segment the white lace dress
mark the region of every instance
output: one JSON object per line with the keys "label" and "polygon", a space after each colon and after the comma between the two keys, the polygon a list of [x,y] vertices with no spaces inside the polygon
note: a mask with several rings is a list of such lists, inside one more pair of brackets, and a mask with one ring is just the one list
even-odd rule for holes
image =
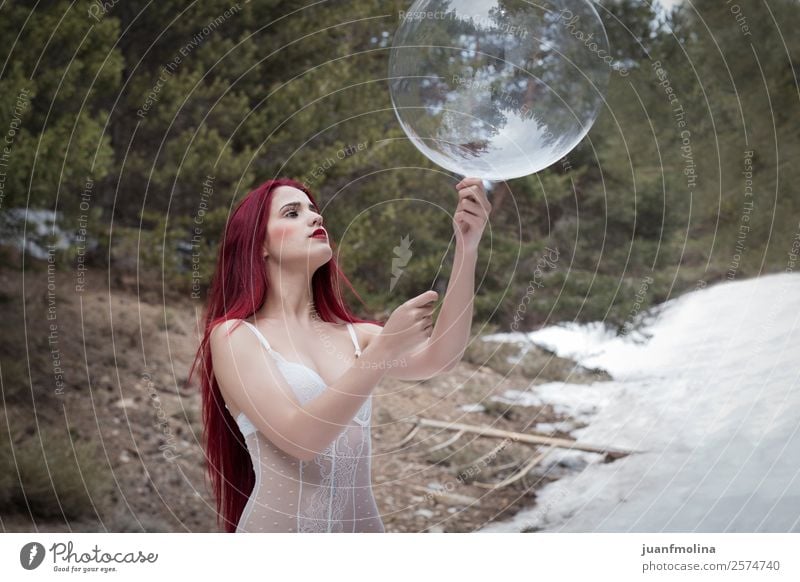
{"label": "white lace dress", "polygon": [[[302,461],[284,452],[263,436],[242,412],[236,420],[251,456],[255,474],[255,485],[237,526],[236,532],[383,532],[384,528],[373,496],[371,484],[371,438],[370,431],[372,400],[370,396],[350,423],[323,452],[310,461]],[[244,321],[275,360],[277,366],[301,404],[311,401],[327,387],[318,374],[303,364],[289,361],[271,347],[264,336],[254,325]],[[357,358],[361,352],[352,324],[347,323]]]}

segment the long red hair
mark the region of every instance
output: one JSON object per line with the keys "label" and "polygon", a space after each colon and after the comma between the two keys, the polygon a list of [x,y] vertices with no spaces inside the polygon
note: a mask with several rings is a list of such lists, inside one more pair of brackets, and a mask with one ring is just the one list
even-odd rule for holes
{"label": "long red hair", "polygon": [[[217,262],[208,292],[203,335],[187,380],[188,385],[199,366],[202,393],[203,443],[206,454],[207,469],[216,503],[218,521],[225,532],[234,532],[255,483],[253,466],[243,438],[233,417],[226,407],[213,371],[210,344],[210,335],[215,326],[230,319],[242,320],[251,316],[263,305],[270,283],[261,251],[265,239],[273,191],[280,186],[292,186],[306,193],[316,206],[316,202],[306,185],[291,179],[283,178],[267,181],[248,193],[229,217],[220,243]],[[328,262],[317,269],[312,278],[313,301],[320,318],[328,322],[370,322],[383,326],[383,322],[358,318],[349,309],[342,296],[341,284],[345,283],[364,306],[363,301],[338,266],[334,255]],[[335,244],[329,239],[335,252]]]}

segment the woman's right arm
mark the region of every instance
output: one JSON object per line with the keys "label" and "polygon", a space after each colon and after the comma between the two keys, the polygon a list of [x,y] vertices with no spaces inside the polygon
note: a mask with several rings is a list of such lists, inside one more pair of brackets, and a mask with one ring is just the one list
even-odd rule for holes
{"label": "woman's right arm", "polygon": [[272,358],[261,345],[255,335],[241,326],[228,334],[235,321],[226,321],[212,330],[211,341],[213,369],[223,393],[231,399],[261,433],[280,449],[301,460],[310,460],[325,450],[350,423],[386,372],[386,363],[429,338],[431,330],[430,313],[433,308],[425,305],[435,294],[427,292],[408,301],[394,311],[378,337],[373,340],[345,373],[318,396],[304,405],[299,402]]}

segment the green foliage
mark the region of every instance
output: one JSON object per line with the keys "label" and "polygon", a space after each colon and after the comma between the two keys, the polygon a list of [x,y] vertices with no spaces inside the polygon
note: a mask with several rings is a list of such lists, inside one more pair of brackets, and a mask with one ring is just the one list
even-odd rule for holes
{"label": "green foliage", "polygon": [[[454,178],[427,160],[408,142],[392,111],[386,80],[391,39],[408,2],[364,0],[310,4],[296,0],[240,4],[213,0],[191,4],[119,2],[95,17],[88,16],[92,2],[53,2],[29,20],[32,1],[5,7],[0,29],[10,39],[23,30],[0,81],[0,113],[11,119],[22,88],[28,91],[5,182],[5,206],[57,207],[65,212],[65,225],[72,231],[81,215],[80,198],[87,176],[95,182],[86,228],[99,245],[90,258],[100,267],[109,257],[117,280],[144,272],[157,286],[187,294],[200,279],[205,287],[213,269],[219,237],[231,207],[261,181],[282,175],[302,180],[312,189],[322,208],[345,271],[375,313],[385,314],[402,300],[435,284],[441,292],[452,268],[451,215],[455,207]],[[546,171],[499,185],[493,197],[494,210],[479,260],[475,318],[508,330],[545,248],[558,249],[560,261],[540,274],[543,285],[530,297],[523,327],[566,319],[603,319],[620,326],[629,320],[634,305],[651,305],[704,282],[724,279],[743,217],[743,152],[752,149],[756,197],[738,277],[782,268],[788,243],[797,228],[798,198],[793,191],[800,165],[791,163],[799,149],[795,71],[800,14],[791,0],[770,2],[771,17],[756,0],[738,1],[752,32],[745,38],[727,4],[706,0],[676,6],[670,13],[638,0],[604,0],[599,7],[614,56],[630,74],[612,73],[606,107],[582,145]],[[659,61],[684,111],[681,125],[653,67]],[[213,177],[213,189],[197,240],[193,226],[204,200],[203,183]],[[681,131],[688,130],[695,181],[689,179]],[[641,302],[635,297],[646,277],[654,278]]]}
{"label": "green foliage", "polygon": [[107,132],[108,105],[122,80],[123,59],[121,51],[114,47],[119,33],[119,22],[113,19],[94,24],[87,16],[88,1],[77,2],[75,6],[62,0],[37,13],[35,18],[28,19],[30,10],[19,3],[4,6],[0,23],[0,33],[5,38],[16,39],[7,58],[11,65],[0,79],[0,105],[4,134],[9,129],[9,160],[4,188],[5,195],[4,207],[60,208],[69,213],[76,211],[75,193],[80,191],[87,177],[99,180],[107,176],[114,162],[112,138]]}

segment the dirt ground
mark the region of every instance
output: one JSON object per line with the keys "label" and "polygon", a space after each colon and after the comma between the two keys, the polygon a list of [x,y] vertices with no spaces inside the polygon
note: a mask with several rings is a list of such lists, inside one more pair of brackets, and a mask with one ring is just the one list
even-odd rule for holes
{"label": "dirt ground", "polygon": [[[1,531],[217,531],[214,505],[206,479],[201,444],[200,397],[198,389],[184,387],[197,342],[202,307],[199,301],[160,300],[158,291],[112,290],[104,273],[90,273],[83,291],[76,292],[73,272],[48,273],[42,269],[24,275],[10,270],[0,274],[0,290],[7,332],[1,352],[5,383],[3,401],[16,451],[37,442],[40,434],[50,434],[53,443],[67,443],[61,473],[50,479],[38,466],[27,469],[26,492],[38,485],[38,505],[21,498],[0,512]],[[474,340],[463,361],[451,372],[425,382],[404,382],[387,378],[377,387],[373,401],[373,480],[375,496],[388,532],[471,532],[494,520],[504,519],[535,503],[537,489],[561,474],[558,466],[535,470],[512,485],[491,492],[475,482],[498,483],[536,454],[536,447],[510,441],[482,462],[475,461],[502,443],[501,438],[479,438],[467,432],[450,445],[429,451],[455,434],[449,430],[423,428],[399,450],[395,445],[409,432],[414,417],[536,434],[535,424],[568,421],[548,407],[511,406],[491,399],[507,390],[558,380],[587,383],[608,378],[600,371],[586,370],[542,350],[531,350],[517,365],[507,362],[518,348]],[[570,437],[564,432],[547,432],[546,436]]]}

